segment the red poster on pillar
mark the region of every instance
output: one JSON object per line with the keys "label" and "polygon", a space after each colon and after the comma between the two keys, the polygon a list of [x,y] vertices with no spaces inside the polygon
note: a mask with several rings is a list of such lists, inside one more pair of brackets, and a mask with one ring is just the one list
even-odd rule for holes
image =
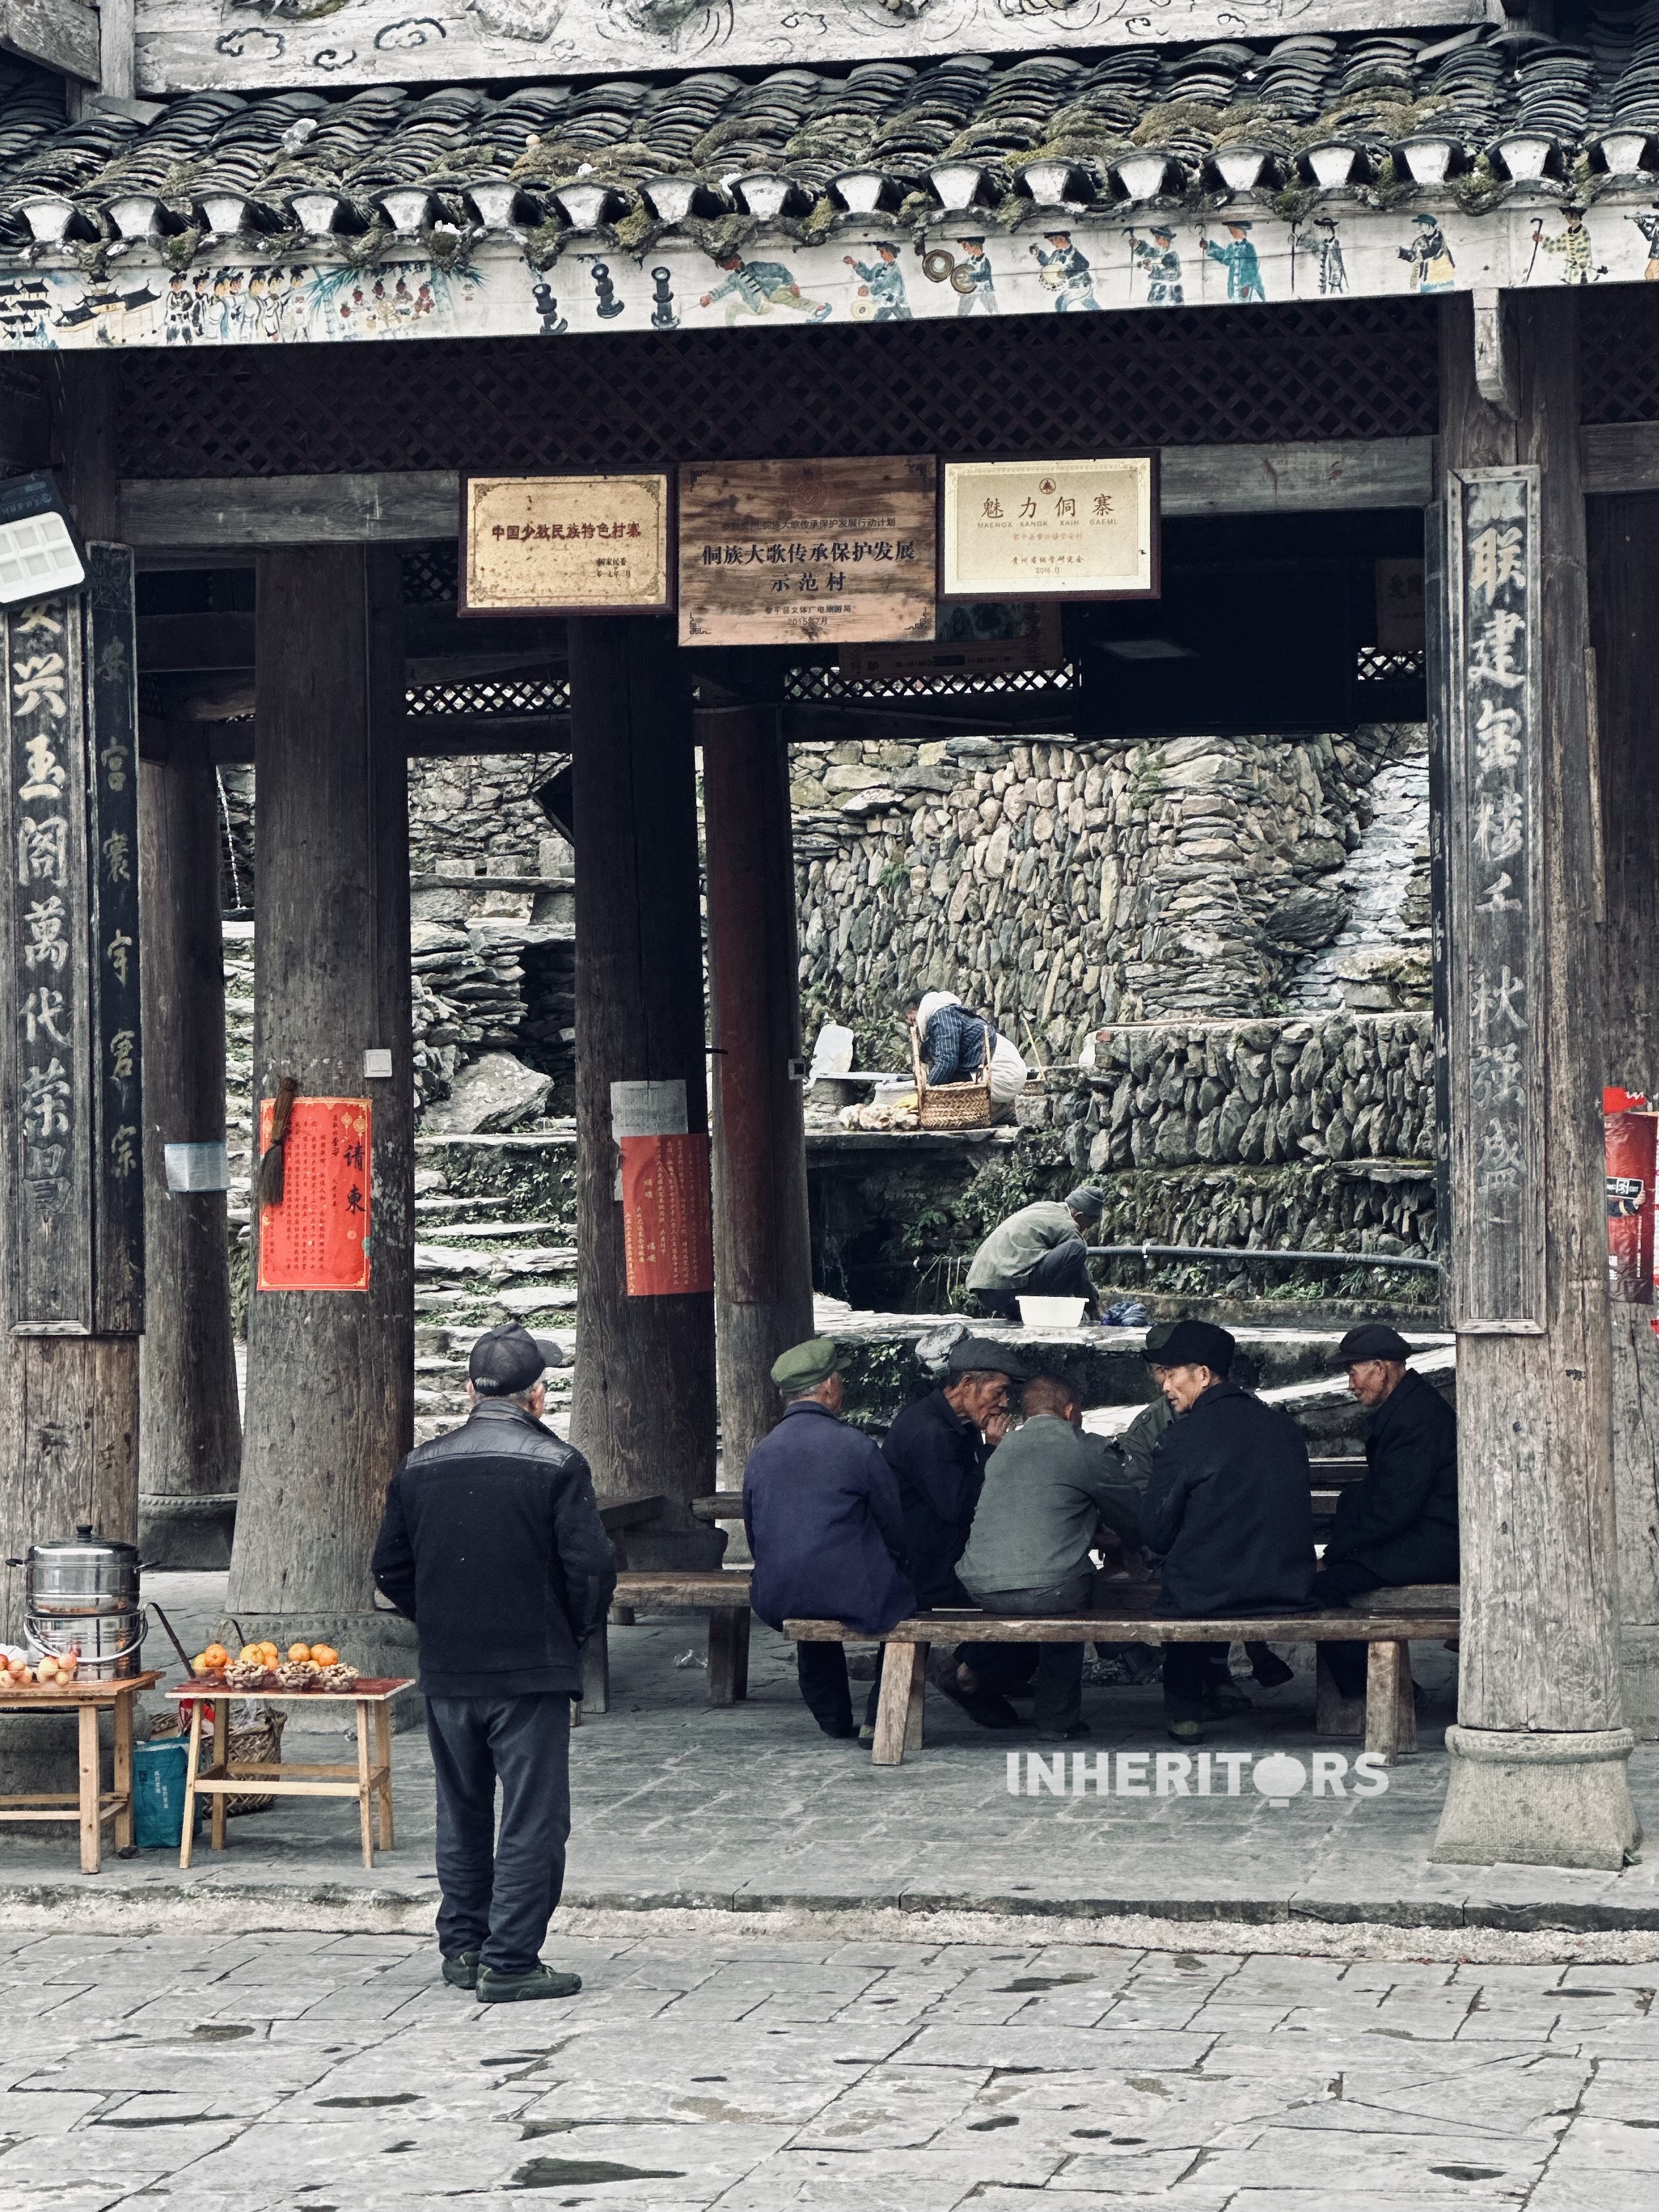
{"label": "red poster on pillar", "polygon": [[709,1139],[705,1133],[629,1137],[620,1139],[628,1296],[633,1297],[712,1292],[714,1283]]}
{"label": "red poster on pillar", "polygon": [[[260,1290],[368,1291],[370,1271],[371,1103],[366,1098],[301,1097],[294,1103],[285,1147],[284,1194],[281,1204],[260,1211],[258,1286]],[[260,1154],[269,1144],[273,1101],[261,1103]]]}
{"label": "red poster on pillar", "polygon": [[1654,1297],[1655,1182],[1659,1117],[1636,1107],[1645,1103],[1622,1091],[1610,1090],[1604,1094],[1606,1145],[1606,1206],[1607,1224],[1609,1297],[1615,1303],[1652,1304]]}

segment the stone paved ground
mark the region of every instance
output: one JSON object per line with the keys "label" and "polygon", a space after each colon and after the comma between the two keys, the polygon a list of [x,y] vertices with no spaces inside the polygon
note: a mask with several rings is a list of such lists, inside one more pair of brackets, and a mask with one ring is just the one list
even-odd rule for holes
{"label": "stone paved ground", "polygon": [[570,2003],[487,2009],[437,1981],[434,1948],[412,1937],[263,1934],[107,1939],[70,1932],[0,1941],[8,2034],[0,2051],[0,2212],[369,2212],[455,2200],[483,2212],[525,2201],[627,2212],[662,2206],[831,2212],[1078,2212],[1157,2200],[1184,2212],[1449,2211],[1473,2203],[1555,2212],[1650,2212],[1659,2206],[1659,1967],[1361,1962],[1008,1942],[930,1945],[793,1938],[562,1940],[550,1948],[587,1984]]}

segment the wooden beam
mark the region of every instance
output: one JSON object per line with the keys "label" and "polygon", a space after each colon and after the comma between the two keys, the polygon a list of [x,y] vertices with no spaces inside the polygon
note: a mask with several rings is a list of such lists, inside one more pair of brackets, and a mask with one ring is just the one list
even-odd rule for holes
{"label": "wooden beam", "polygon": [[206,612],[141,616],[137,626],[138,672],[146,677],[165,672],[209,670],[250,670],[253,667],[255,616],[251,612]]}
{"label": "wooden beam", "polygon": [[1163,448],[1160,456],[1162,511],[1165,516],[1203,516],[1239,513],[1319,511],[1346,507],[1379,508],[1425,506],[1432,495],[1434,441],[1426,437],[1217,447],[1174,446]]}
{"label": "wooden beam", "polygon": [[1586,496],[1659,489],[1659,422],[1586,426],[1580,436],[1583,488]]}
{"label": "wooden beam", "polygon": [[99,11],[78,0],[0,0],[0,48],[69,77],[97,85],[100,76],[100,40]]}

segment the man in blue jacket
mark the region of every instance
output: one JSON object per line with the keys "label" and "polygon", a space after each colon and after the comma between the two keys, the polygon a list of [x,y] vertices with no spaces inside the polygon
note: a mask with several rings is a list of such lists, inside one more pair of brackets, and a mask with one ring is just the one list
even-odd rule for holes
{"label": "man in blue jacket", "polygon": [[[1230,1333],[1202,1321],[1183,1320],[1175,1326],[1158,1350],[1159,1386],[1176,1415],[1158,1443],[1140,1513],[1142,1539],[1162,1559],[1163,1601],[1170,1612],[1190,1618],[1304,1611],[1312,1600],[1315,1560],[1308,1454],[1299,1431],[1290,1419],[1226,1379],[1237,1348]],[[1225,1663],[1227,1644],[1198,1642],[1164,1646],[1165,1721],[1177,1741],[1201,1741],[1206,1676],[1214,1660]]]}
{"label": "man in blue jacket", "polygon": [[[444,1979],[488,2002],[568,1996],[580,1989],[580,1978],[541,1966],[538,1956],[562,1890],[569,1824],[568,1754],[571,1698],[580,1695],[581,1647],[604,1617],[616,1584],[615,1556],[600,1520],[587,1462],[542,1424],[550,1348],[514,1323],[482,1334],[469,1356],[470,1417],[464,1426],[415,1449],[392,1480],[371,1567],[376,1584],[416,1626],[437,1796],[436,1865],[442,1894],[437,1924]],[[494,1814],[497,1780],[502,1797],[499,1836]]]}
{"label": "man in blue jacket", "polygon": [[[896,1483],[878,1448],[856,1428],[839,1419],[845,1393],[834,1340],[822,1338],[795,1346],[774,1363],[772,1378],[785,1402],[782,1419],[750,1453],[744,1476],[744,1521],[753,1559],[750,1601],[755,1613],[775,1630],[788,1618],[838,1620],[877,1638],[916,1607],[915,1592],[901,1569],[905,1530]],[[825,1734],[857,1741],[844,1650],[839,1643],[798,1643],[797,1666],[802,1697]],[[872,1689],[865,1726],[872,1727],[879,1684]]]}

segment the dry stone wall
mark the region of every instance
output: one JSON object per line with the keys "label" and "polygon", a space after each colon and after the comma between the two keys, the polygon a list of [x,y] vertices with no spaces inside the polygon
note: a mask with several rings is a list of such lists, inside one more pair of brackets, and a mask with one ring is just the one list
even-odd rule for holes
{"label": "dry stone wall", "polygon": [[[1070,1060],[1102,1022],[1270,1014],[1285,1007],[1299,969],[1339,939],[1356,905],[1349,878],[1376,814],[1370,790],[1382,769],[1408,766],[1425,780],[1425,734],[1419,726],[1367,725],[1348,735],[1193,737],[1145,743],[956,739],[935,743],[799,744],[792,757],[801,918],[801,978],[808,1031],[826,1018],[854,1028],[860,1065],[897,1064],[896,1007],[907,990],[947,987],[990,1012],[1031,1060]],[[1387,962],[1339,962],[1326,997],[1370,1008],[1426,1004],[1426,844],[1411,837]]]}

